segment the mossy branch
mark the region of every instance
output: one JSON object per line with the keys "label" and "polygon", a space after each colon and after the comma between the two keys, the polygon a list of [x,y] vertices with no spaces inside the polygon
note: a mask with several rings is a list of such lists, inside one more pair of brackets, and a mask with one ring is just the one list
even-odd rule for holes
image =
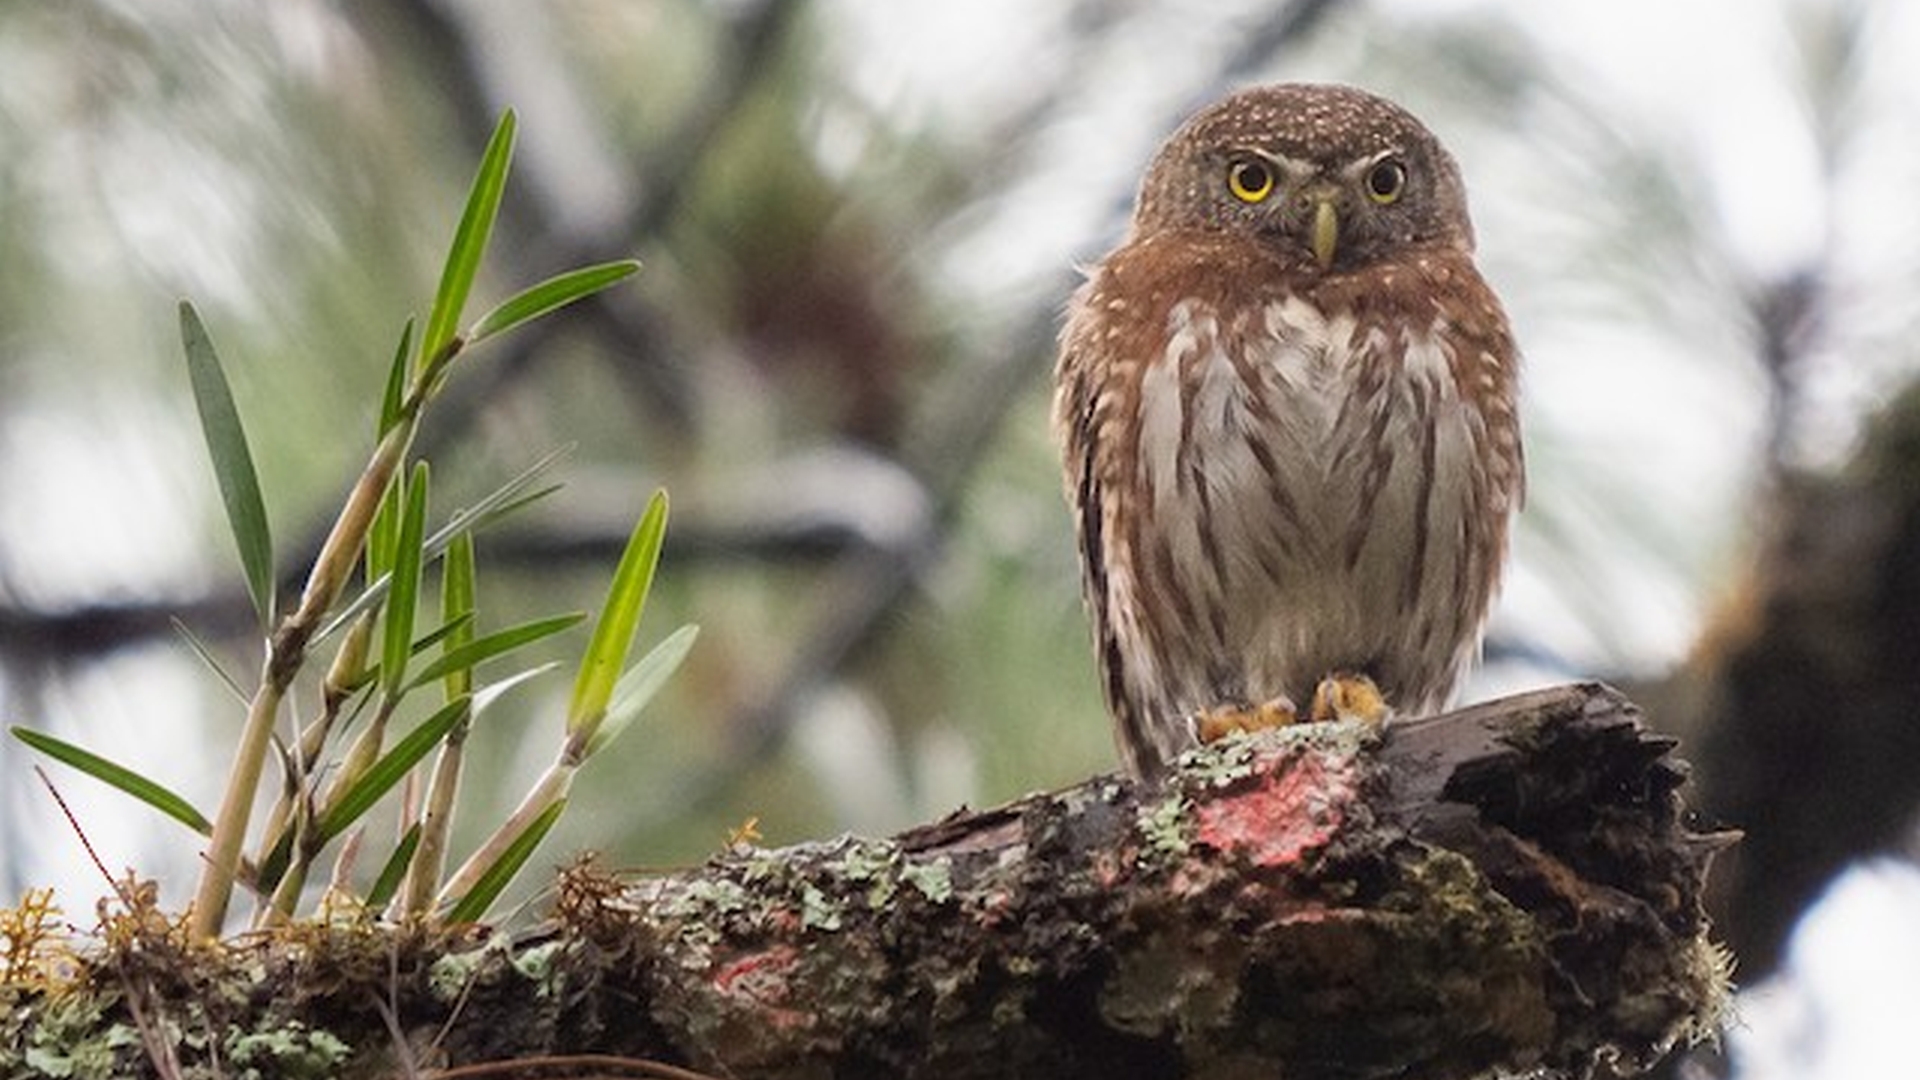
{"label": "mossy branch", "polygon": [[[1728,959],[1709,939],[1701,905],[1706,865],[1728,837],[1690,832],[1677,794],[1685,769],[1616,692],[1588,683],[1534,693],[1384,729],[1311,724],[1199,750],[1157,790],[1109,777],[980,813],[960,813],[885,841],[850,838],[774,851],[738,845],[696,868],[624,882],[582,867],[563,874],[554,922],[518,939],[385,929],[369,921],[301,924],[227,948],[226,986],[177,972],[150,985],[200,988],[144,1003],[203,1046],[293,1026],[343,1047],[331,1075],[392,1075],[397,1031],[450,1066],[552,1055],[612,1055],[728,1076],[1049,1077],[1304,1076],[1461,1078],[1540,1071],[1580,1075],[1609,1056],[1632,1066],[1715,1030],[1725,1006]],[[123,993],[124,970],[102,961],[95,968],[109,993]],[[205,1001],[248,1002],[246,1015],[205,1016]]]}

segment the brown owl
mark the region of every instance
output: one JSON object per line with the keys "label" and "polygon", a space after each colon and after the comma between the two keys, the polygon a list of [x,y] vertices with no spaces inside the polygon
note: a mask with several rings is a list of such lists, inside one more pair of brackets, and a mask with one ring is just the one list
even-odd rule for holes
{"label": "brown owl", "polygon": [[1231,729],[1291,722],[1302,699],[1316,718],[1442,709],[1474,657],[1504,561],[1510,520],[1522,497],[1523,465],[1515,398],[1518,357],[1502,307],[1473,264],[1474,238],[1457,164],[1432,133],[1401,107],[1359,89],[1286,83],[1237,92],[1194,115],[1158,150],[1140,187],[1128,237],[1093,268],[1074,299],[1062,334],[1054,406],[1104,687],[1125,761],[1135,776],[1154,776],[1181,750]]}

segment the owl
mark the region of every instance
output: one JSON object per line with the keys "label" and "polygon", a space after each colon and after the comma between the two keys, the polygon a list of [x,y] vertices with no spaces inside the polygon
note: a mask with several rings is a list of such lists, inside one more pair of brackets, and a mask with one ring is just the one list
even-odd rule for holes
{"label": "owl", "polygon": [[1458,166],[1436,137],[1408,112],[1379,96],[1344,86],[1282,83],[1237,92],[1191,116],[1156,152],[1140,185],[1128,233],[1073,296],[1061,336],[1053,408],[1103,686],[1124,761],[1134,776],[1154,778],[1184,749],[1232,730],[1318,719],[1429,713],[1443,708],[1475,657],[1525,483],[1516,401],[1518,356],[1502,306],[1473,264],[1474,237]]}

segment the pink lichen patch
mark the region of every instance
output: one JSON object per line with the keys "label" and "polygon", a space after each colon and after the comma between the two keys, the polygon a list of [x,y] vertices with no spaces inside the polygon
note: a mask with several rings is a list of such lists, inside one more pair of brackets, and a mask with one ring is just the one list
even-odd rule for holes
{"label": "pink lichen patch", "polygon": [[1329,767],[1321,755],[1309,752],[1281,760],[1248,787],[1202,802],[1197,808],[1197,839],[1215,850],[1243,855],[1256,866],[1277,867],[1293,864],[1309,851],[1326,846],[1344,823],[1343,806],[1359,796],[1354,789],[1356,778],[1351,768]]}
{"label": "pink lichen patch", "polygon": [[968,903],[968,909],[976,924],[984,928],[992,929],[1005,924],[1013,912],[1015,900],[1011,892],[1004,888],[994,888],[980,894]]}
{"label": "pink lichen patch", "polygon": [[783,1007],[793,996],[792,978],[800,958],[798,950],[790,945],[781,944],[740,956],[719,967],[712,976],[712,988],[724,999],[730,1000],[737,1006],[753,1009],[769,1022],[781,1027],[795,1027],[806,1020],[802,1012]]}

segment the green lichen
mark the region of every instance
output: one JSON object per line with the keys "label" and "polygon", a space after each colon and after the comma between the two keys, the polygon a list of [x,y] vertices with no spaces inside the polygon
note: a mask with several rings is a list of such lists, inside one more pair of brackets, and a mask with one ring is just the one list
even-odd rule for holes
{"label": "green lichen", "polygon": [[511,959],[512,967],[534,985],[539,996],[546,997],[552,994],[552,982],[561,959],[566,951],[566,944],[558,939],[531,947],[514,954]]}
{"label": "green lichen", "polygon": [[1137,820],[1137,829],[1144,843],[1144,852],[1151,856],[1168,860],[1180,858],[1188,853],[1190,842],[1185,826],[1188,816],[1187,800],[1178,794],[1169,794],[1141,806]]}
{"label": "green lichen", "polygon": [[801,894],[801,916],[803,928],[828,931],[836,931],[841,928],[843,916],[840,906],[815,885],[809,883],[803,887]]}
{"label": "green lichen", "polygon": [[1343,759],[1358,756],[1377,747],[1384,737],[1382,724],[1352,720],[1297,723],[1286,727],[1250,733],[1238,733],[1185,752],[1176,761],[1184,785],[1190,792],[1226,788],[1264,769],[1263,763],[1277,755],[1315,753]]}
{"label": "green lichen", "polygon": [[[648,904],[648,912],[655,923],[670,928],[683,944],[697,950],[717,944],[723,936],[719,917],[742,914],[750,909],[754,899],[745,885],[731,878],[717,876],[674,882],[652,897]],[[745,868],[747,874],[755,873],[752,868]]]}
{"label": "green lichen", "polygon": [[838,871],[848,882],[868,885],[866,900],[869,909],[877,911],[885,909],[898,891],[900,855],[897,846],[883,841],[863,841],[855,840],[848,843],[839,861]]}
{"label": "green lichen", "polygon": [[239,1068],[238,1076],[245,1080],[299,1080],[335,1077],[351,1055],[349,1045],[328,1031],[308,1028],[297,1021],[290,1022],[267,1031],[235,1032],[226,1039],[225,1057],[230,1064]]}
{"label": "green lichen", "polygon": [[671,898],[662,913],[674,917],[705,917],[714,914],[737,914],[748,910],[753,901],[752,895],[745,886],[728,878],[720,878],[693,880]]}
{"label": "green lichen", "polygon": [[[79,990],[38,997],[4,1012],[5,1041],[0,1042],[0,1076],[57,1078],[63,1080],[102,1080],[121,1075],[121,1051],[140,1045],[138,1031],[126,1023],[100,1024],[110,1002],[100,994]],[[31,1016],[29,1030],[22,1032],[12,1029],[14,1022]],[[7,1050],[10,1046],[21,1049],[18,1058]]]}
{"label": "green lichen", "polygon": [[433,961],[428,971],[428,989],[435,999],[443,1003],[452,1003],[462,998],[481,971],[495,956],[508,949],[508,943],[502,935],[495,935],[484,947],[442,954]]}
{"label": "green lichen", "polygon": [[923,897],[937,904],[947,902],[954,895],[950,860],[943,856],[934,860],[908,864],[901,867],[900,878],[915,888]]}

